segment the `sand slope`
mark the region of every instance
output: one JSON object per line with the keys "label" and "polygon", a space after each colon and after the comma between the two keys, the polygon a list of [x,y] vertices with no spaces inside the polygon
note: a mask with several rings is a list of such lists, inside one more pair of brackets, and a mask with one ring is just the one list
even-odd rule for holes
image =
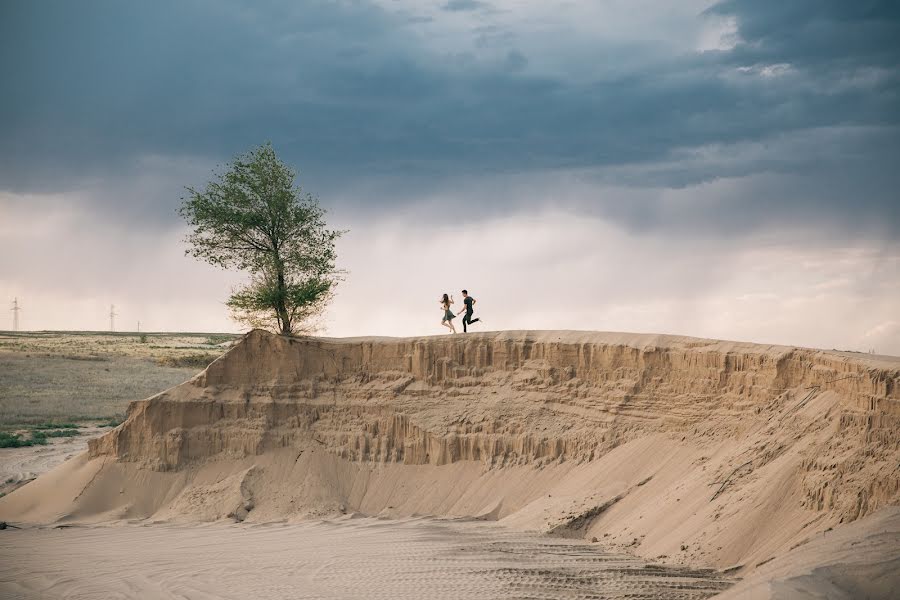
{"label": "sand slope", "polygon": [[807,543],[759,567],[746,579],[717,597],[722,600],[735,600],[761,598],[853,600],[881,598],[897,598],[900,591],[900,507],[888,507],[860,520],[811,536]]}
{"label": "sand slope", "polygon": [[854,521],[900,501],[900,358],[727,342],[673,336],[572,332],[506,332],[424,338],[286,339],[256,330],[196,378],[162,394],[131,404],[126,423],[90,444],[90,451],[0,500],[0,519],[27,522],[88,522],[122,519],[203,521],[227,518],[257,522],[301,519],[349,512],[396,517],[421,514],[477,517],[564,537],[597,538],[604,546],[665,562],[730,569],[746,574],[833,526]]}

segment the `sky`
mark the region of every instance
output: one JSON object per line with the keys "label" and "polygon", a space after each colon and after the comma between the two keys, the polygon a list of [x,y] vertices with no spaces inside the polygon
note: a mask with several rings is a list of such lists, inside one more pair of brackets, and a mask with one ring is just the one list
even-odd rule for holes
{"label": "sky", "polygon": [[[466,288],[478,299],[479,329],[568,329],[667,333],[900,355],[900,4],[893,1],[797,0],[598,0],[587,2],[545,0],[153,1],[0,2],[0,296],[9,305],[18,298],[22,329],[108,329],[111,304],[120,330],[185,331],[239,331],[223,304],[244,275],[215,269],[184,255],[186,227],[176,213],[186,186],[203,186],[235,156],[267,141],[299,173],[298,184],[318,198],[334,228],[348,230],[339,243],[339,266],[348,272],[327,312],[315,324],[322,335],[441,335],[439,296]],[[0,316],[0,329],[12,327],[12,311]]]}

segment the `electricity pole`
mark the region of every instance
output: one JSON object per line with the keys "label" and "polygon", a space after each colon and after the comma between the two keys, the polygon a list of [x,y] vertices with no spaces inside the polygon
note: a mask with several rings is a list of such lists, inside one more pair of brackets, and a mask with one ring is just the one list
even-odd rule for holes
{"label": "electricity pole", "polygon": [[19,327],[19,312],[21,309],[18,305],[17,298],[14,298],[12,309],[13,315],[13,331],[18,331]]}
{"label": "electricity pole", "polygon": [[110,331],[113,332],[115,331],[115,323],[114,319],[116,315],[114,308],[114,305],[111,305],[110,310],[109,317],[110,315]]}

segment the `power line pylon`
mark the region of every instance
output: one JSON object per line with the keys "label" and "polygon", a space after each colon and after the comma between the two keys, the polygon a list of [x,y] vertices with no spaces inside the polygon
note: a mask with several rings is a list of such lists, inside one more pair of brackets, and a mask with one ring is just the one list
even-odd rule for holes
{"label": "power line pylon", "polygon": [[19,311],[23,309],[21,309],[18,304],[17,298],[14,298],[12,309],[13,315],[13,331],[19,331]]}
{"label": "power line pylon", "polygon": [[115,331],[115,322],[114,320],[116,315],[114,307],[114,305],[111,305],[110,310],[109,316],[110,318],[110,331],[113,332]]}

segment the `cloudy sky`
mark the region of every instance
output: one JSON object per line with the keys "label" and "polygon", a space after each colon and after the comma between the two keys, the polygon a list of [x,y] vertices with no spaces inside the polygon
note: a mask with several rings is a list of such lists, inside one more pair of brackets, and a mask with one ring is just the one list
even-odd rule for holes
{"label": "cloudy sky", "polygon": [[23,329],[105,329],[110,303],[117,306],[119,329],[218,331],[236,331],[222,303],[242,275],[215,270],[184,256],[184,228],[176,213],[184,185],[201,186],[231,157],[267,140],[299,173],[302,187],[320,198],[334,227],[349,230],[339,245],[341,266],[350,273],[320,325],[329,336],[441,334],[438,294],[468,288],[477,298],[486,329],[584,329],[658,332],[900,354],[900,4],[889,0],[683,0],[438,0],[380,0],[279,2],[167,1],[145,3],[89,0],[84,2],[4,2],[0,8],[0,288],[5,304],[19,298]]}

